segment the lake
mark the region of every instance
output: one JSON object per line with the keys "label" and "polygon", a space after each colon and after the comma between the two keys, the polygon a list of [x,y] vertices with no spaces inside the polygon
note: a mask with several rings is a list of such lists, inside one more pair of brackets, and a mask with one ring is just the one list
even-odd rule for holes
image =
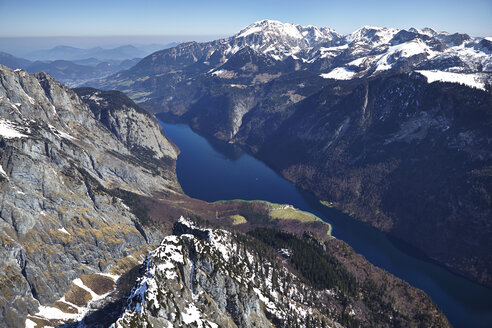
{"label": "lake", "polygon": [[265,164],[237,146],[213,140],[208,140],[194,132],[185,124],[170,124],[161,122],[165,133],[181,150],[177,163],[177,175],[184,192],[189,196],[211,202],[221,200],[241,199],[250,200],[264,200],[277,203],[285,203],[315,214],[333,226],[333,235],[349,244],[357,252],[363,255],[372,263],[403,279],[412,285],[425,291],[441,309],[454,327],[492,327],[492,290],[469,281],[448,271],[442,267],[425,259],[416,251],[392,241],[383,233],[334,209],[325,207],[309,192],[300,190],[279,175]]}

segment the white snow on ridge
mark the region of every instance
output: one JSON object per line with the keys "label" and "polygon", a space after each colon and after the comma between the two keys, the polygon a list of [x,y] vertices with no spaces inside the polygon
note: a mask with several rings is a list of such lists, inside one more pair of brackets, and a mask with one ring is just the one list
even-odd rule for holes
{"label": "white snow on ridge", "polygon": [[328,52],[342,50],[347,49],[349,47],[348,44],[344,44],[344,45],[329,47],[320,47],[319,51],[323,53]]}
{"label": "white snow on ridge", "polygon": [[33,328],[37,327],[37,324],[31,320],[30,319],[26,319],[25,323],[25,327],[28,328]]}
{"label": "white snow on ridge", "polygon": [[389,47],[387,51],[377,62],[376,72],[391,69],[392,65],[390,61],[390,57],[397,54],[401,57],[411,57],[415,55],[422,54],[426,54],[428,58],[435,56],[435,52],[430,49],[424,42],[419,39],[416,39],[411,41]]}
{"label": "white snow on ridge", "polygon": [[[78,278],[73,281],[73,284],[87,291],[91,294],[92,298],[86,306],[78,306],[72,303],[67,301],[64,296],[57,301],[67,304],[77,310],[77,313],[68,313],[63,311],[56,307],[48,306],[39,306],[38,312],[33,315],[29,315],[25,322],[25,327],[37,327],[35,322],[31,319],[50,320],[62,320],[66,323],[70,322],[74,322],[82,319],[91,309],[91,304],[107,297],[110,292],[102,295],[98,295],[91,289],[84,284],[80,278]],[[107,274],[99,274],[106,276],[114,276]],[[60,232],[64,228],[59,229]],[[119,277],[118,275],[113,277]]]}
{"label": "white snow on ridge", "polygon": [[[331,41],[335,38],[341,38],[341,36],[333,30],[328,28],[311,26],[305,26],[271,20],[263,20],[254,23],[241,30],[235,35],[226,40],[229,44],[224,52],[226,55],[233,54],[247,46],[261,53],[268,55],[276,60],[282,60],[287,57],[296,55],[304,50],[309,51],[318,44]],[[302,60],[307,58],[300,58]]]}
{"label": "white snow on ridge", "polygon": [[[435,58],[446,60],[448,58],[459,58],[461,61],[474,70],[490,71],[492,68],[492,56],[483,51],[472,46],[474,42],[464,43],[458,46],[451,47],[440,53]],[[478,68],[482,65],[482,69]]]}
{"label": "white snow on ridge", "polygon": [[[34,316],[40,318],[44,319],[43,318],[55,320],[63,320],[67,321],[76,320],[80,317],[82,317],[81,315],[77,313],[77,314],[68,313],[64,312],[57,308],[48,306],[39,306],[38,311]],[[29,320],[31,319],[25,319],[27,320],[25,321]]]}
{"label": "white snow on ridge", "polygon": [[[224,55],[232,55],[247,46],[276,60],[280,61],[290,56],[295,59],[309,64],[321,59],[333,59],[341,56],[345,49],[349,49],[346,55],[353,61],[348,65],[363,66],[373,69],[378,73],[392,69],[399,59],[420,55],[419,63],[426,60],[431,60],[431,68],[441,69],[443,60],[445,65],[457,59],[468,72],[477,71],[489,72],[492,68],[492,59],[486,47],[477,45],[482,38],[474,38],[457,46],[438,50],[434,49],[433,43],[422,40],[417,37],[412,40],[391,46],[390,42],[401,29],[372,26],[363,26],[349,35],[340,35],[333,30],[325,27],[305,26],[281,22],[273,20],[263,20],[254,23],[244,28],[235,35],[222,41],[225,46]],[[429,28],[417,29],[411,27],[408,31],[436,38],[437,32]],[[230,78],[233,74],[217,69],[212,75],[223,78]],[[368,61],[353,59],[365,55]],[[337,46],[328,46],[337,38]],[[410,61],[410,65],[416,66],[418,62]],[[482,39],[492,41],[492,37],[486,37]]]}
{"label": "white snow on ridge", "polygon": [[251,34],[252,34],[263,31],[261,26],[257,26],[255,27],[249,28],[243,29],[245,30],[240,31],[239,35],[237,35],[238,38],[243,37],[245,37]]}
{"label": "white snow on ridge", "polygon": [[200,327],[202,326],[201,321],[201,314],[197,307],[193,304],[189,304],[187,308],[186,308],[181,312],[181,316],[184,323],[188,325],[195,322]]}
{"label": "white snow on ridge", "polygon": [[239,38],[248,36],[248,35],[260,32],[280,32],[280,34],[293,38],[302,40],[303,36],[296,25],[288,23],[283,23],[279,21],[271,20],[265,20],[263,21],[256,22],[242,30],[239,33],[236,37]]}
{"label": "white snow on ridge", "polygon": [[211,73],[213,76],[217,76],[219,77],[223,75],[227,74],[228,71],[227,71],[223,69],[219,69],[219,70],[214,71]]}
{"label": "white snow on ridge", "polygon": [[344,50],[349,48],[348,44],[343,44],[345,45],[338,46],[328,47],[330,48],[324,47],[320,47],[319,52],[320,50],[320,58],[322,58],[333,57],[338,55]]}
{"label": "white snow on ridge", "polygon": [[359,66],[368,58],[366,57],[363,57],[356,59],[348,63],[347,65],[355,66]]}
{"label": "white snow on ridge", "polygon": [[87,291],[92,297],[94,299],[98,297],[98,295],[83,283],[83,281],[79,278],[75,278],[77,279],[73,280],[73,284]]}
{"label": "white snow on ridge", "polygon": [[0,136],[2,136],[7,139],[19,138],[28,137],[27,135],[21,133],[20,131],[27,129],[25,128],[20,127],[15,124],[15,123],[5,119],[0,119]]}
{"label": "white snow on ridge", "polygon": [[[345,37],[348,42],[357,42],[370,43],[374,45],[374,46],[388,43],[392,39],[394,35],[401,30],[393,28],[388,28],[373,26],[364,26]],[[376,31],[372,37],[367,36],[366,33],[371,35],[373,33],[367,33],[369,31]]]}
{"label": "white snow on ridge", "polygon": [[390,54],[399,53],[403,57],[410,57],[422,53],[426,53],[433,57],[434,52],[430,49],[428,45],[424,43],[421,39],[415,39],[408,42],[389,47],[388,52]]}
{"label": "white snow on ridge", "polygon": [[4,169],[3,168],[3,167],[4,166],[0,165],[0,174],[7,178],[8,178],[8,176]]}
{"label": "white snow on ridge", "polygon": [[356,72],[354,72],[344,67],[338,67],[329,72],[330,73],[321,74],[320,76],[327,79],[348,80],[352,79],[356,74]]}
{"label": "white snow on ridge", "polygon": [[63,226],[62,228],[56,229],[59,231],[66,234],[71,235]]}
{"label": "white snow on ridge", "polygon": [[429,71],[431,70],[417,70],[415,71],[423,75],[427,78],[427,82],[430,83],[437,81],[456,83],[462,84],[470,87],[485,90],[485,83],[480,80],[480,74],[471,74],[457,73],[447,72],[435,70]]}
{"label": "white snow on ridge", "polygon": [[430,28],[425,28],[421,29],[415,28],[412,29],[411,27],[410,31],[412,32],[412,30],[420,34],[425,35],[431,37],[432,37],[437,34],[437,32]]}
{"label": "white snow on ridge", "polygon": [[93,101],[98,105],[102,104],[100,102],[104,100],[103,98],[96,96],[100,93],[97,93],[97,92],[93,94],[88,98]]}

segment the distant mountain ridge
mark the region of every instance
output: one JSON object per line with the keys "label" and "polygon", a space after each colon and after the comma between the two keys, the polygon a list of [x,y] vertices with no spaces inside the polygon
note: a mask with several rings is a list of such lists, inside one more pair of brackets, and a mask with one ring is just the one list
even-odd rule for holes
{"label": "distant mountain ridge", "polygon": [[162,44],[136,45],[124,45],[113,48],[107,48],[97,47],[86,49],[79,48],[70,46],[60,45],[50,49],[34,51],[26,55],[25,57],[32,60],[79,60],[92,57],[101,60],[119,60],[132,59],[137,57],[141,58],[156,51],[175,46],[178,44],[173,42],[174,43]]}
{"label": "distant mountain ridge", "polygon": [[4,65],[13,69],[23,69],[31,73],[45,72],[51,75],[57,80],[70,87],[75,87],[90,80],[101,78],[129,68],[139,62],[140,58],[127,59],[123,60],[102,60],[92,57],[73,61],[65,60],[43,61],[38,60],[32,61],[23,58],[19,58],[4,52],[0,52],[0,65]]}
{"label": "distant mountain ridge", "polygon": [[190,42],[157,52],[143,59],[130,69],[91,83],[93,87],[120,90],[163,119],[182,120],[207,136],[243,145],[297,185],[315,192],[320,199],[412,245],[451,270],[492,287],[492,267],[489,254],[492,249],[491,209],[492,189],[490,170],[492,163],[490,142],[492,127],[492,38],[473,38],[466,34],[439,32],[429,29],[401,29],[365,26],[348,35],[341,35],[330,29],[264,20],[252,24],[230,37],[204,43]]}
{"label": "distant mountain ridge", "polygon": [[[407,30],[369,26],[365,26],[348,35],[343,36],[331,29],[312,26],[303,26],[268,20],[264,20],[252,24],[231,37],[204,43],[184,43],[176,47],[159,51],[145,58],[132,69],[101,80],[90,85],[105,88],[115,88],[130,93],[150,92],[145,86],[151,81],[133,81],[148,72],[150,76],[168,72],[173,69],[187,66],[187,70],[192,68],[196,74],[208,73],[218,75],[227,74],[222,65],[249,47],[259,56],[264,55],[280,63],[269,71],[307,71],[320,74],[325,79],[344,80],[371,78],[381,74],[386,75],[401,72],[419,71],[427,77],[429,81],[439,80],[452,82],[459,78],[461,83],[483,89],[490,83],[492,68],[492,38],[472,38],[466,34],[437,32],[429,28],[421,29],[412,28]],[[159,93],[145,99],[160,97]],[[123,87],[131,84],[131,88]]]}
{"label": "distant mountain ridge", "polygon": [[45,72],[51,75],[57,80],[70,87],[76,87],[91,80],[98,79],[118,72],[129,68],[139,62],[141,58],[157,50],[163,49],[177,45],[177,43],[170,43],[165,45],[154,44],[134,46],[135,45],[127,45],[109,49],[104,49],[100,47],[85,49],[60,45],[48,50],[37,51],[27,55],[28,59],[20,58],[4,52],[0,52],[0,64],[15,69],[19,68],[26,70],[31,73]]}
{"label": "distant mountain ridge", "polygon": [[0,52],[0,64],[14,69],[18,68],[25,69],[30,65],[32,64],[32,61],[22,58],[17,57],[5,52]]}

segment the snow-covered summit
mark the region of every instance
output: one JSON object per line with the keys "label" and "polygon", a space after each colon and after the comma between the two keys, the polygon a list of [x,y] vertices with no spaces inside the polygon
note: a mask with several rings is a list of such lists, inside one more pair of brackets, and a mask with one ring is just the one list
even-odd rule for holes
{"label": "snow-covered summit", "polygon": [[383,27],[371,26],[367,25],[360,28],[345,37],[345,40],[349,43],[362,43],[371,44],[375,46],[388,43],[400,30],[395,28],[387,28]]}
{"label": "snow-covered summit", "polygon": [[415,28],[413,28],[413,27],[409,29],[409,32],[415,33],[423,35],[430,37],[433,37],[439,33],[434,30],[434,29],[427,27],[421,29]]}
{"label": "snow-covered summit", "polygon": [[260,20],[262,21],[257,21],[241,30],[235,37],[239,38],[248,36],[252,34],[275,34],[287,36],[293,38],[302,39],[303,37],[299,32],[296,25],[288,23],[283,23],[279,21],[273,20]]}
{"label": "snow-covered summit", "polygon": [[313,25],[304,26],[290,23],[284,23],[274,20],[260,20],[262,21],[257,21],[241,30],[234,38],[242,38],[253,34],[260,35],[267,35],[279,37],[283,37],[293,39],[310,39],[314,41],[331,40],[335,37],[340,37],[340,35],[334,30],[330,28],[313,26]]}
{"label": "snow-covered summit", "polygon": [[[195,43],[185,44],[153,54],[125,74],[116,77],[115,87],[129,83],[142,73],[141,68],[146,67],[144,71],[169,72],[187,65],[199,62],[203,64],[204,73],[214,78],[230,81],[229,86],[246,85],[243,81],[230,82],[244,78],[251,78],[253,84],[261,81],[265,82],[290,70],[314,72],[327,79],[346,80],[372,78],[379,74],[408,73],[418,70],[447,72],[461,74],[480,74],[480,83],[488,84],[492,79],[492,43],[489,38],[474,38],[462,33],[437,32],[430,28],[417,28],[401,29],[366,25],[347,35],[342,35],[330,28],[309,25],[305,26],[266,19],[254,23],[242,29],[233,36],[205,43]],[[179,60],[175,60],[178,53]]]}
{"label": "snow-covered summit", "polygon": [[227,53],[235,53],[247,46],[262,53],[269,55],[278,60],[291,56],[295,56],[301,53],[306,53],[315,47],[322,45],[333,45],[340,41],[342,36],[332,29],[328,28],[312,26],[304,26],[272,20],[262,20],[249,25],[227,40],[230,45]]}

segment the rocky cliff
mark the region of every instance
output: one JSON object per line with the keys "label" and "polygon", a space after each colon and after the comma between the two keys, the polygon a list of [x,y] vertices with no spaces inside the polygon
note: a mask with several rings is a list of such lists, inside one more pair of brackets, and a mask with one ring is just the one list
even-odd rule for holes
{"label": "rocky cliff", "polygon": [[[0,316],[9,327],[23,327],[26,314],[35,314],[43,305],[50,304],[64,295],[67,290],[81,291],[74,282],[82,274],[90,275],[111,272],[118,275],[118,262],[141,250],[147,239],[140,220],[122,198],[130,202],[132,194],[151,195],[154,191],[173,192],[181,190],[175,176],[174,165],[177,154],[175,147],[163,136],[155,119],[146,118],[128,104],[117,118],[119,123],[110,129],[90,110],[88,105],[73,92],[43,73],[31,75],[21,70],[13,71],[2,66],[0,70],[0,190],[1,195],[0,224],[1,233]],[[139,154],[144,151],[154,160],[144,162]],[[111,97],[98,99],[111,102]],[[62,302],[59,307],[68,306]]]}

